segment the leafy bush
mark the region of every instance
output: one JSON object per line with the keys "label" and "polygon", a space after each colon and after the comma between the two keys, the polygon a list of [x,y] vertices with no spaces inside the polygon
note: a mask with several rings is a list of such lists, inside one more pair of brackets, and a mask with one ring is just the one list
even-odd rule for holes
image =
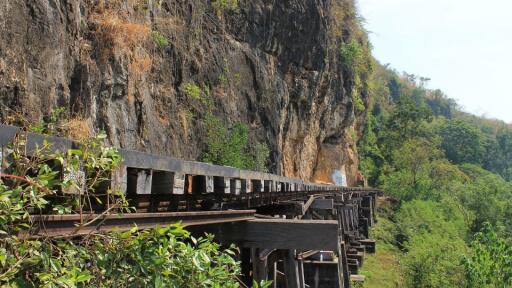
{"label": "leafy bush", "polygon": [[[70,150],[63,153],[52,153],[48,142],[38,148],[30,158],[24,155],[26,138],[19,137],[7,150],[6,158],[11,159],[10,165],[0,179],[0,287],[215,287],[241,287],[236,277],[240,272],[239,264],[234,259],[235,248],[222,249],[212,241],[212,236],[195,240],[179,224],[141,231],[137,227],[125,232],[91,233],[84,236],[72,235],[54,238],[33,238],[21,237],[40,224],[30,222],[29,212],[38,214],[91,213],[93,203],[106,205],[103,214],[130,212],[122,193],[117,193],[115,187],[106,191],[98,188],[110,179],[110,172],[122,161],[116,149],[100,145],[104,136],[91,139],[79,149]],[[64,176],[83,170],[86,177],[68,177]],[[64,189],[76,188],[82,193],[63,193]],[[76,233],[84,226],[91,223],[82,223],[76,227]],[[64,167],[63,175],[55,167]],[[262,283],[263,288],[269,283]]]}
{"label": "leafy bush", "polygon": [[224,250],[212,240],[213,236],[197,239],[190,236],[179,224],[169,226],[140,231],[136,228],[126,232],[115,232],[104,234],[92,234],[78,240],[22,240],[14,236],[1,240],[0,256],[1,264],[0,284],[17,285],[24,287],[168,287],[241,287],[234,276],[240,273],[239,264],[232,257],[235,253],[234,247]]}
{"label": "leafy bush", "polygon": [[214,0],[213,2],[212,0],[212,5],[216,12],[219,13],[226,11],[238,10],[238,0]]}
{"label": "leafy bush", "polygon": [[467,248],[464,241],[467,229],[463,214],[453,202],[448,201],[440,202],[414,200],[403,204],[397,216],[400,229],[405,240],[403,244],[406,252],[403,257],[402,262],[404,274],[409,287],[454,287],[463,281],[463,271],[459,259],[466,254]]}
{"label": "leafy bush", "polygon": [[196,84],[192,82],[187,82],[182,86],[182,90],[190,97],[199,100],[201,100],[201,94],[202,92],[200,87]]}
{"label": "leafy bush", "polygon": [[169,45],[169,41],[168,38],[163,35],[159,32],[157,31],[153,31],[151,34],[152,39],[155,44],[159,47],[164,47]]}
{"label": "leafy bush", "polygon": [[343,64],[346,69],[354,70],[354,74],[358,74],[362,72],[367,61],[364,49],[362,45],[356,40],[352,38],[348,43],[344,42],[341,45],[340,50]]}
{"label": "leafy bush", "polygon": [[269,149],[265,144],[258,143],[254,146],[249,145],[249,131],[247,126],[241,123],[237,123],[230,130],[225,126],[220,119],[210,114],[205,117],[205,124],[207,131],[207,143],[208,149],[203,158],[204,161],[219,165],[223,165],[235,167],[243,169],[248,169],[262,171],[266,171],[266,164],[269,154]]}
{"label": "leafy bush", "polygon": [[500,237],[495,228],[488,223],[485,223],[481,231],[475,235],[475,238],[471,244],[474,253],[469,257],[464,258],[463,262],[467,279],[467,288],[474,288],[512,287],[512,246],[502,237]]}
{"label": "leafy bush", "polygon": [[463,268],[459,260],[461,256],[465,254],[465,243],[461,238],[453,239],[445,237],[441,237],[438,235],[422,234],[411,237],[406,246],[407,252],[400,262],[403,268],[405,279],[408,287],[428,287],[435,288],[458,287],[464,282]]}
{"label": "leafy bush", "polygon": [[261,143],[257,143],[254,149],[254,160],[253,164],[251,168],[257,171],[266,172],[268,172],[267,167],[267,162],[270,154],[270,150],[267,145]]}
{"label": "leafy bush", "polygon": [[353,93],[352,98],[354,105],[356,111],[361,112],[365,111],[366,109],[366,107],[360,95],[355,93]]}
{"label": "leafy bush", "polygon": [[51,111],[48,116],[44,117],[43,121],[31,126],[28,130],[31,132],[50,135],[58,135],[59,123],[65,112],[66,111],[64,107],[58,107]]}

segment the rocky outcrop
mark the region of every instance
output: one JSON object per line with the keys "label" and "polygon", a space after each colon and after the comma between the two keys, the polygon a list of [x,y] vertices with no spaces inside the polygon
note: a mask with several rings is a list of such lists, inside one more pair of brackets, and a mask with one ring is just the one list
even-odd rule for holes
{"label": "rocky outcrop", "polygon": [[[341,63],[340,42],[354,36],[345,23],[356,19],[351,0],[290,1],[240,0],[236,8],[214,6],[207,0],[30,0],[5,0],[0,3],[0,96],[2,116],[4,121],[12,108],[29,120],[37,120],[57,106],[63,106],[75,117],[95,128],[105,129],[112,144],[120,147],[147,151],[197,161],[206,147],[204,117],[207,110],[212,111],[230,125],[239,122],[246,123],[250,129],[250,139],[268,144],[271,151],[270,168],[272,172],[330,183],[337,170],[347,174],[349,184],[354,184],[358,165],[356,148],[350,132],[360,126],[364,112],[356,113],[351,95],[353,82]],[[194,82],[201,91],[200,96],[187,93],[186,85]]]}

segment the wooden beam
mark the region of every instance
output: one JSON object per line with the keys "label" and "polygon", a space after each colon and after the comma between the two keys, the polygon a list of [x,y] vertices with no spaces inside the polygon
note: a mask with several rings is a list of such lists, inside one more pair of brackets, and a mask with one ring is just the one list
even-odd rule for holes
{"label": "wooden beam", "polygon": [[278,219],[257,219],[244,222],[236,223],[226,223],[218,225],[210,225],[198,226],[193,228],[193,233],[210,233],[216,235],[216,240],[223,244],[229,244],[233,243],[245,248],[281,249],[286,250],[290,249],[307,250],[326,250],[337,251],[338,243],[338,226],[337,221],[329,220],[300,220]]}
{"label": "wooden beam", "polygon": [[313,203],[315,200],[315,196],[310,196],[308,200],[304,205],[302,211],[302,215],[303,215],[308,211],[310,207]]}
{"label": "wooden beam", "polygon": [[315,199],[311,206],[310,207],[311,209],[315,209],[330,210],[334,209],[334,200],[332,199]]}

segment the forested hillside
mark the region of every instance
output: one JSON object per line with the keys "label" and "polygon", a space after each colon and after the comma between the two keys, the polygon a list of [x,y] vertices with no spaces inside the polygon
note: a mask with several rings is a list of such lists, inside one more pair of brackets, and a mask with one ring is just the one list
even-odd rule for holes
{"label": "forested hillside", "polygon": [[[369,278],[368,287],[512,287],[512,183],[508,182],[512,179],[512,128],[502,121],[481,118],[461,111],[456,102],[444,95],[442,91],[426,89],[428,79],[405,73],[400,74],[386,66],[378,65],[372,81],[372,105],[367,117],[366,127],[359,141],[359,151],[361,159],[361,169],[368,178],[369,184],[384,188],[386,195],[392,198],[384,201],[380,222],[372,233],[383,245],[376,258],[371,260],[365,272]],[[386,269],[390,272],[384,275],[376,274],[376,269]]]}

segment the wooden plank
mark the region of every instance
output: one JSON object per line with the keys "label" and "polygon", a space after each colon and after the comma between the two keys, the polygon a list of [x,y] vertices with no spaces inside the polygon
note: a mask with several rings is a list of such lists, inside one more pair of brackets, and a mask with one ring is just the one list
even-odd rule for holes
{"label": "wooden plank", "polygon": [[196,232],[211,233],[216,235],[216,240],[224,244],[229,244],[234,243],[247,248],[287,249],[310,250],[326,250],[337,251],[338,241],[338,226],[337,221],[329,220],[299,220],[277,219],[256,219],[251,221],[236,223],[228,223],[220,225],[206,225]]}
{"label": "wooden plank", "polygon": [[310,205],[311,206],[315,199],[315,196],[310,196],[308,200],[302,207],[302,211],[301,215],[298,216],[299,219],[303,218],[306,213],[309,209]]}
{"label": "wooden plank", "polygon": [[363,275],[350,275],[350,279],[352,282],[363,283],[365,282],[365,276]]}

